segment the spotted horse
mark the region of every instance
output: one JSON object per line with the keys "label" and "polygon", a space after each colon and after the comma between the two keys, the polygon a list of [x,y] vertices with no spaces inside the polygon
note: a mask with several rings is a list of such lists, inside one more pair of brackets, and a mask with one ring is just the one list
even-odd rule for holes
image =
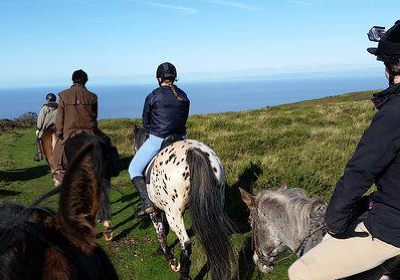
{"label": "spotted horse", "polygon": [[[169,264],[172,271],[181,273],[180,280],[187,280],[191,279],[189,275],[190,270],[191,242],[186,231],[183,217],[186,210],[189,209],[193,229],[201,246],[204,250],[212,279],[225,280],[231,279],[231,275],[236,263],[236,258],[231,243],[230,236],[232,227],[224,212],[224,199],[225,177],[221,161],[212,149],[203,143],[193,140],[182,140],[162,148],[149,165],[145,172],[148,194],[158,211],[150,216],[156,231],[161,250]],[[181,252],[179,262],[174,256],[167,244],[167,236],[170,228],[178,236]],[[146,131],[135,124],[134,133],[134,145],[137,152],[147,138]]]}

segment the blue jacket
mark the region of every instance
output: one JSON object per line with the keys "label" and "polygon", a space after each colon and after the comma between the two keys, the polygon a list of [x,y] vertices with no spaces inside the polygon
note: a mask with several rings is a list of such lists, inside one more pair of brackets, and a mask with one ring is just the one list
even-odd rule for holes
{"label": "blue jacket", "polygon": [[174,86],[178,95],[181,100],[177,99],[170,87],[160,87],[156,89],[146,97],[143,112],[143,127],[146,129],[147,133],[163,138],[167,137],[168,135],[175,134],[186,135],[186,123],[189,113],[190,102],[185,92],[177,87]]}

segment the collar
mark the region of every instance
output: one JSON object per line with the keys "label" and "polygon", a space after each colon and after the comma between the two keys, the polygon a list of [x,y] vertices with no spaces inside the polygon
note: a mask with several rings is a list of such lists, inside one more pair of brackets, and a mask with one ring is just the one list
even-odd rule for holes
{"label": "collar", "polygon": [[400,95],[400,83],[397,83],[384,90],[381,92],[372,95],[374,96],[371,99],[377,109],[379,110],[389,101],[392,96],[396,95]]}
{"label": "collar", "polygon": [[78,87],[86,88],[85,87],[85,85],[80,84],[76,83],[72,85],[71,88]]}

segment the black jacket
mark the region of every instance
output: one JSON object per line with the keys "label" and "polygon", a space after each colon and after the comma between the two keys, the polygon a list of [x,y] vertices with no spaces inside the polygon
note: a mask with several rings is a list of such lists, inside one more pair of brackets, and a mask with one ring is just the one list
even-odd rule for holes
{"label": "black jacket", "polygon": [[185,92],[175,86],[176,91],[181,100],[177,99],[170,87],[160,87],[156,89],[146,97],[143,113],[143,126],[149,134],[164,138],[172,134],[178,134],[182,136],[186,134],[186,123],[189,113],[190,102]]}
{"label": "black jacket", "polygon": [[374,204],[365,221],[365,225],[373,236],[387,243],[400,247],[400,84],[396,84],[381,92],[379,96],[387,97],[379,112],[375,115],[370,126],[363,135],[353,156],[346,166],[343,176],[338,182],[327,210],[325,220],[329,231],[338,234],[345,233],[350,224],[354,221],[357,205],[362,196],[374,183],[378,189],[370,197]]}

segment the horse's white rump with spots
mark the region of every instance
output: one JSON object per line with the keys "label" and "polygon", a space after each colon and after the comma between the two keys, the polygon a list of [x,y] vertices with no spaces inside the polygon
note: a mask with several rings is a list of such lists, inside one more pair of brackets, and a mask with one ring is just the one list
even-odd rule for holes
{"label": "horse's white rump with spots", "polygon": [[184,140],[176,142],[160,151],[157,156],[153,159],[154,163],[150,176],[150,184],[147,185],[148,195],[157,208],[176,214],[183,214],[189,201],[190,179],[189,165],[186,160],[187,151],[194,148],[198,148],[208,156],[213,170],[217,178],[220,183],[225,181],[223,168],[220,160],[212,149],[206,145],[195,140]]}

